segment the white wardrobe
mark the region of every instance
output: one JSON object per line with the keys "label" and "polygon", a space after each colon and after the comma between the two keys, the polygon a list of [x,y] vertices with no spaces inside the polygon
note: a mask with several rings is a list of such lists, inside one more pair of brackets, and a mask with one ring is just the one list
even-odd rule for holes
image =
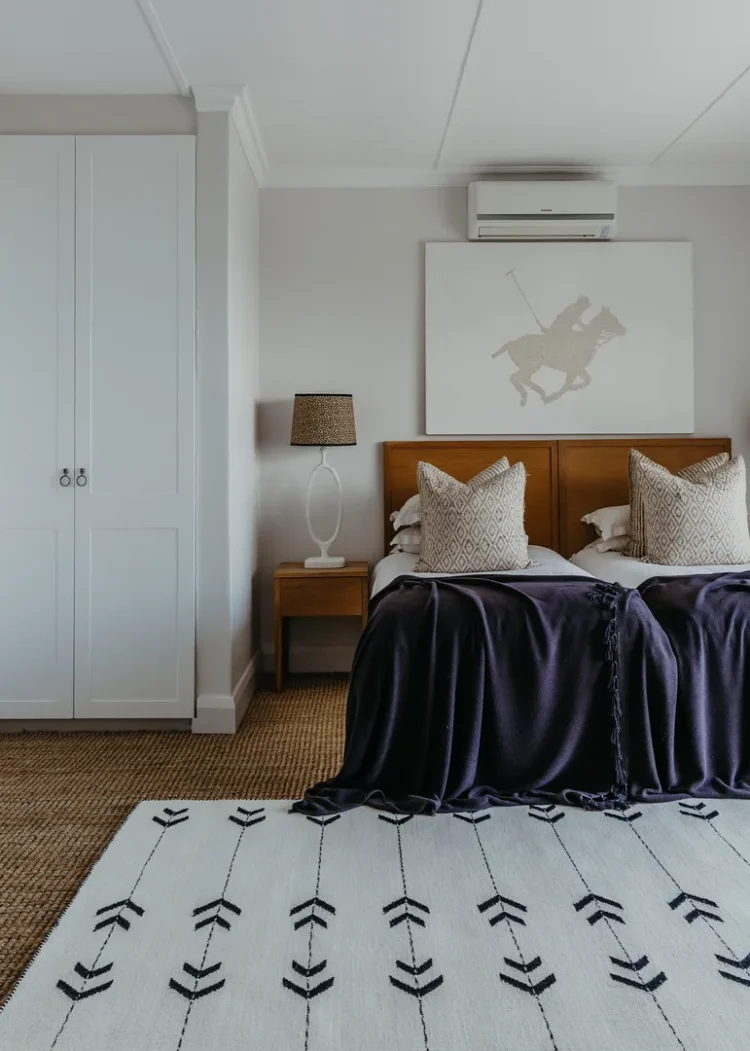
{"label": "white wardrobe", "polygon": [[195,580],[194,140],[188,136],[68,137],[0,136],[0,719],[99,719],[190,718],[194,712]]}

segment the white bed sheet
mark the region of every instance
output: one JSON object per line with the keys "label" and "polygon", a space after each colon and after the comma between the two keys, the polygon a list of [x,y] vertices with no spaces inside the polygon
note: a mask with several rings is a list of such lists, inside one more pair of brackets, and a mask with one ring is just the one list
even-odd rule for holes
{"label": "white bed sheet", "polygon": [[[412,574],[419,556],[402,551],[385,557],[378,562],[373,573],[371,591],[371,597],[384,588],[400,575],[415,575],[419,578],[452,575],[459,576],[463,574],[448,574],[426,573]],[[571,575],[586,576],[590,575],[585,568],[573,565],[553,550],[542,547],[529,546],[529,557],[540,565],[519,570],[502,571],[512,576],[522,576]]]}
{"label": "white bed sheet", "polygon": [[613,583],[618,583],[626,587],[635,588],[648,579],[655,576],[673,576],[750,571],[750,564],[701,566],[667,566],[651,563],[628,557],[619,552],[600,552],[589,546],[571,556],[571,562],[598,578]]}

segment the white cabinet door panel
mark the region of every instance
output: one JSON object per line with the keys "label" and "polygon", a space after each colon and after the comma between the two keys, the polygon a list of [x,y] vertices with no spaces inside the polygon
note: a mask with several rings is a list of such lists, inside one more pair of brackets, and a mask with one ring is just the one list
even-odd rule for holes
{"label": "white cabinet door panel", "polygon": [[192,137],[77,138],[76,217],[77,248],[76,395],[76,476],[87,484],[76,487],[76,603],[75,716],[98,718],[191,717],[194,704],[194,149]]}
{"label": "white cabinet door panel", "polygon": [[58,479],[66,467],[72,474],[74,445],[74,203],[75,149],[72,137],[0,137],[0,482],[3,494],[0,515],[0,718],[70,718],[73,713],[73,557],[74,489],[61,487]]}

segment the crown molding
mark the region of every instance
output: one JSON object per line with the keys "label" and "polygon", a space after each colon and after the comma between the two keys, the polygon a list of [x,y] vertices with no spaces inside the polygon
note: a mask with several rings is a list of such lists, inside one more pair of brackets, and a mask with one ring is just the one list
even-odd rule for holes
{"label": "crown molding", "polygon": [[193,94],[197,113],[226,112],[231,117],[252,172],[259,187],[267,183],[269,169],[267,157],[255,116],[247,86],[231,85],[229,86],[215,86],[193,87]]}
{"label": "crown molding", "polygon": [[272,168],[266,183],[266,187],[294,189],[301,188],[339,189],[354,188],[409,188],[455,186],[464,186],[479,176],[466,171],[435,171],[430,168],[419,169],[403,168],[349,168],[345,167],[329,168],[306,166],[281,166]]}
{"label": "crown molding", "polygon": [[397,188],[418,188],[464,186],[483,179],[524,178],[548,179],[555,178],[605,179],[627,186],[750,186],[750,157],[744,162],[687,165],[623,166],[596,167],[592,166],[501,166],[449,171],[436,171],[430,168],[418,169],[402,168],[330,168],[299,166],[276,167],[268,174],[264,186],[268,188],[294,189]]}
{"label": "crown molding", "polygon": [[159,18],[150,0],[134,0],[150,32],[155,45],[167,67],[177,91],[184,96],[190,96],[190,86],[171,45]]}

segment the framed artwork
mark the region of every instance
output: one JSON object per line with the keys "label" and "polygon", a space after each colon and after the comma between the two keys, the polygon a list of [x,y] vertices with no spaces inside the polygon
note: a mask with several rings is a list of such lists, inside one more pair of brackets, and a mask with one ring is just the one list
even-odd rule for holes
{"label": "framed artwork", "polygon": [[614,242],[604,243],[430,243],[425,246],[426,342],[426,430],[428,434],[543,434],[692,433],[694,426],[692,273],[692,246],[685,242]]}

